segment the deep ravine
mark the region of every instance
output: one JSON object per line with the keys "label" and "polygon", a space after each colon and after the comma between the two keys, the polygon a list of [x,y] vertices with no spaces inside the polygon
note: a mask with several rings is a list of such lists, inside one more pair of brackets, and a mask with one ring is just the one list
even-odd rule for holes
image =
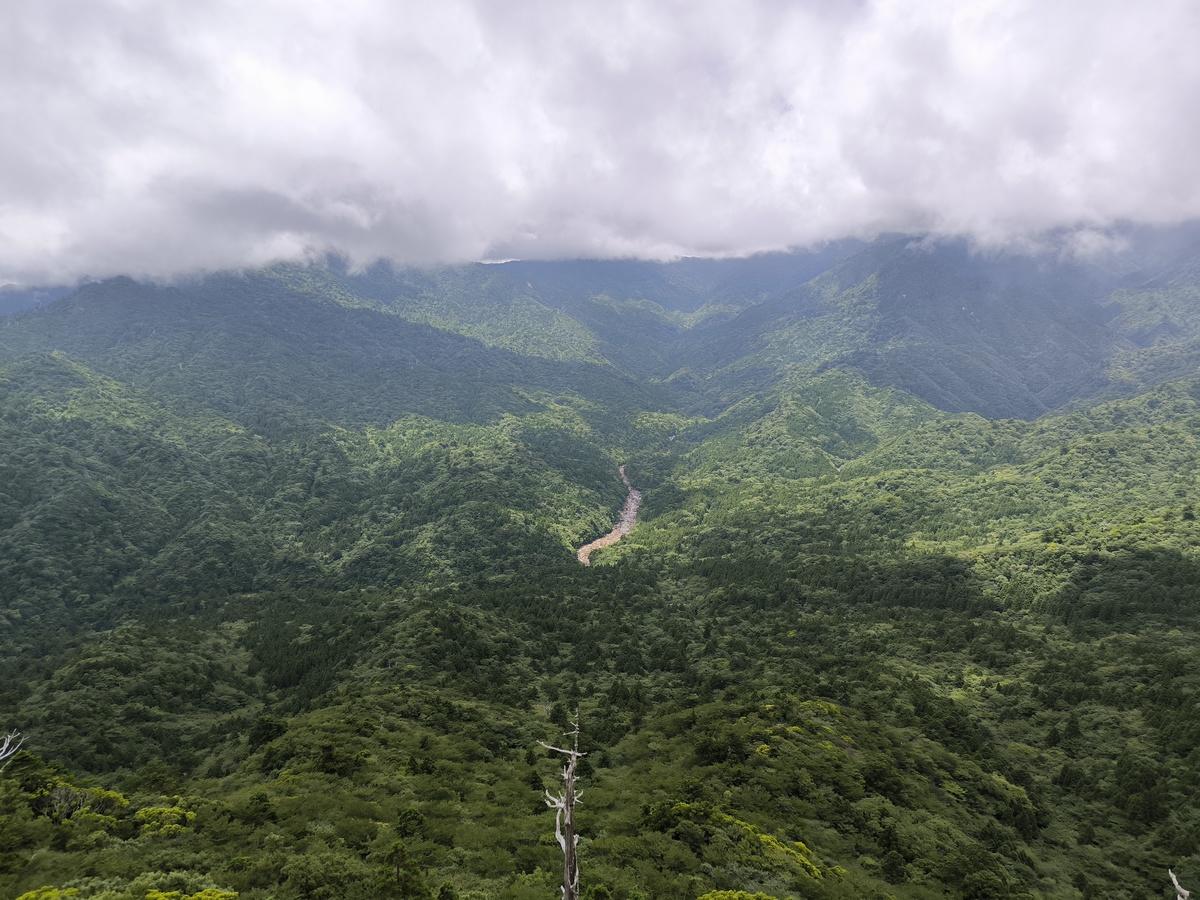
{"label": "deep ravine", "polygon": [[635,525],[642,498],[641,492],[633,487],[626,473],[626,465],[619,465],[618,472],[628,491],[627,497],[617,522],[609,533],[579,548],[576,555],[580,563],[585,566],[590,565],[590,556],[594,551],[614,544],[631,531]]}

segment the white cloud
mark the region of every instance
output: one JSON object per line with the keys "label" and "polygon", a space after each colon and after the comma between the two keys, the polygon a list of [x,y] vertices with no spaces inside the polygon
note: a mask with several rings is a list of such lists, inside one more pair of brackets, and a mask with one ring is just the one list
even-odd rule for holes
{"label": "white cloud", "polygon": [[247,264],[334,247],[361,260],[382,256],[405,261],[562,256],[737,254],[883,230],[930,230],[1004,243],[1047,229],[1078,226],[1096,233],[1115,220],[1170,222],[1199,216],[1200,78],[1200,6],[1190,0],[823,3],[644,2],[400,3],[389,0],[154,2],[147,0],[9,0],[0,64],[0,280],[51,280],[121,272],[159,274]]}

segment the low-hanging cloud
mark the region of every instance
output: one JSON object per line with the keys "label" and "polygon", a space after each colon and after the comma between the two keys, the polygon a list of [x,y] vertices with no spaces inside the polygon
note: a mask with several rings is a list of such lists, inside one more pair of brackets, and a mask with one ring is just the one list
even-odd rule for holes
{"label": "low-hanging cloud", "polygon": [[887,230],[964,234],[1001,243],[1058,227],[1102,230],[1118,220],[1166,223],[1200,216],[1200,52],[1200,5],[1191,0],[1086,0],[986,2],[468,2],[411,3],[388,0],[209,0],[203,3],[126,0],[13,0],[4,7],[0,77],[0,281],[54,281],[124,272],[149,276],[248,265],[335,249],[357,260],[444,261],[513,257],[735,255]]}

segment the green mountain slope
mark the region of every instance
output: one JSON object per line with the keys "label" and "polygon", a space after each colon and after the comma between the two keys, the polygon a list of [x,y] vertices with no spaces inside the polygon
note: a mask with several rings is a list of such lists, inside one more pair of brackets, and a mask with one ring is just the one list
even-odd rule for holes
{"label": "green mountain slope", "polygon": [[[1168,864],[1189,884],[1200,869],[1195,790],[1200,560],[1200,383],[1188,361],[1193,340],[1191,245],[1132,244],[1142,264],[1085,265],[973,255],[954,245],[912,246],[908,239],[832,248],[825,254],[705,263],[516,263],[435,271],[286,266],[159,287],[116,279],[0,323],[0,721],[30,736],[0,778],[0,895],[31,898],[553,897],[561,861],[541,794],[558,765],[536,742],[555,739],[578,708],[587,752],[580,850],[587,898],[694,898],[720,891],[783,897],[1142,897],[1162,892]],[[610,528],[624,497],[618,463],[646,495],[638,528],[581,568],[572,549]]]}
{"label": "green mountain slope", "polygon": [[881,239],[802,286],[749,308],[733,321],[696,337],[700,346],[685,352],[693,367],[699,363],[717,385],[732,384],[736,390],[759,390],[792,366],[811,371],[830,364],[855,367],[877,384],[898,387],[948,411],[974,411],[991,416],[1031,417],[1106,388],[1105,363],[1126,343],[1122,334],[1106,327],[1103,302],[1113,280],[1109,273],[1020,256],[986,256],[954,243],[922,243],[902,237]]}
{"label": "green mountain slope", "polygon": [[605,365],[576,361],[568,362],[521,355],[355,303],[335,291],[299,290],[275,272],[234,276],[214,276],[172,288],[144,285],[121,279],[89,286],[40,312],[5,320],[0,330],[0,358],[19,358],[23,353],[59,350],[103,373],[190,410],[211,409],[261,433],[278,433],[320,422],[346,425],[385,424],[405,414],[428,415],[450,421],[486,421],[506,412],[526,412],[538,406],[527,394],[536,391],[599,397],[606,416],[654,404],[652,391]]}

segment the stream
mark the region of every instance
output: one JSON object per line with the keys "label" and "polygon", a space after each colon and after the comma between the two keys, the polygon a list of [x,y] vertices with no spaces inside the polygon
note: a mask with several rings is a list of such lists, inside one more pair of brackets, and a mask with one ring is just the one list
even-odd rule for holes
{"label": "stream", "polygon": [[590,566],[590,556],[594,551],[614,544],[631,531],[636,524],[638,512],[642,501],[642,493],[633,487],[626,473],[626,465],[619,465],[618,472],[628,491],[627,497],[617,522],[609,533],[579,548],[576,555],[579,562],[585,566]]}

